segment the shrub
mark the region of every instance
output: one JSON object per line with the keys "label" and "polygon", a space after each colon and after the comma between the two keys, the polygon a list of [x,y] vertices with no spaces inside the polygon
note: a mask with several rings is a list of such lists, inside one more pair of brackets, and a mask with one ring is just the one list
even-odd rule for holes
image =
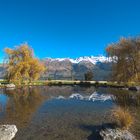
{"label": "shrub", "polygon": [[49,81],[53,80],[49,77],[48,80]]}
{"label": "shrub", "polygon": [[122,129],[129,129],[129,128],[133,123],[134,120],[131,114],[128,110],[129,109],[124,109],[119,107],[112,110],[112,116],[114,120],[114,123],[119,127]]}
{"label": "shrub", "polygon": [[61,86],[62,84],[62,82],[58,82],[58,85]]}
{"label": "shrub", "polygon": [[95,86],[99,86],[99,82],[97,80],[95,83]]}

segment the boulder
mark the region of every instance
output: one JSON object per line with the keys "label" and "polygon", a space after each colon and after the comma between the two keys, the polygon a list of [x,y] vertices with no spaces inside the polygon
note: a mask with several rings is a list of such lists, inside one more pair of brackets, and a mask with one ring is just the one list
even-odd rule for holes
{"label": "boulder", "polygon": [[133,134],[131,134],[128,130],[114,129],[107,128],[107,129],[102,130],[101,129],[100,134],[103,140],[136,140]]}
{"label": "boulder", "polygon": [[129,87],[129,90],[138,91],[140,91],[140,86],[132,86],[134,87]]}
{"label": "boulder", "polygon": [[6,84],[6,88],[15,88],[15,85],[11,83],[12,84]]}
{"label": "boulder", "polygon": [[12,140],[15,136],[15,135],[17,132],[18,131],[16,126],[14,125],[0,125],[0,140]]}

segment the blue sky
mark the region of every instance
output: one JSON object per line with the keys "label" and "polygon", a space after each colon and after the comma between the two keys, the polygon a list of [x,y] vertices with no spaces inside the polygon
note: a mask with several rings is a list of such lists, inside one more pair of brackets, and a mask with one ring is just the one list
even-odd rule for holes
{"label": "blue sky", "polygon": [[6,47],[13,47],[22,43],[27,42],[32,46],[35,52],[36,56],[41,58],[48,57],[70,57],[75,58],[81,56],[85,56],[105,54],[104,50],[107,44],[117,41],[120,37],[125,36],[125,37],[132,36],[138,36],[140,32],[140,0],[0,0],[0,59],[2,59],[4,55],[3,48]]}

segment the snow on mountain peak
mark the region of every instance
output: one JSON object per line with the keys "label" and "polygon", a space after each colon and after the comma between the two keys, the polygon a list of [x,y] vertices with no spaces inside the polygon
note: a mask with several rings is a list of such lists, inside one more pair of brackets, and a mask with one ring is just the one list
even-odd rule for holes
{"label": "snow on mountain peak", "polygon": [[46,58],[49,59],[51,61],[59,61],[59,62],[68,60],[69,61],[72,63],[88,62],[90,62],[93,64],[96,64],[98,62],[108,62],[112,61],[108,58],[104,56],[93,56],[89,57],[87,56],[83,56],[85,57],[80,57],[75,59],[69,58]]}

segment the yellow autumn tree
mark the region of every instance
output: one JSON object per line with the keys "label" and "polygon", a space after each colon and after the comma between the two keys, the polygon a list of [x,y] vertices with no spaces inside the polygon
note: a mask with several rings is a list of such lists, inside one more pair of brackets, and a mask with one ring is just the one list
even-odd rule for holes
{"label": "yellow autumn tree", "polygon": [[44,72],[45,68],[44,64],[41,62],[36,58],[35,58],[33,50],[28,44],[21,44],[21,45],[16,47],[15,49],[5,48],[5,51],[7,55],[6,60],[7,66],[7,70],[6,77],[9,82],[13,82],[19,84],[21,84],[21,82],[26,81],[24,80],[31,82],[33,80],[37,80],[43,72]]}
{"label": "yellow autumn tree", "polygon": [[122,82],[140,82],[140,37],[136,37],[138,38],[121,38],[117,43],[113,43],[109,45],[106,49],[107,55],[111,58],[112,58],[113,73],[112,73],[114,82],[115,81]]}

